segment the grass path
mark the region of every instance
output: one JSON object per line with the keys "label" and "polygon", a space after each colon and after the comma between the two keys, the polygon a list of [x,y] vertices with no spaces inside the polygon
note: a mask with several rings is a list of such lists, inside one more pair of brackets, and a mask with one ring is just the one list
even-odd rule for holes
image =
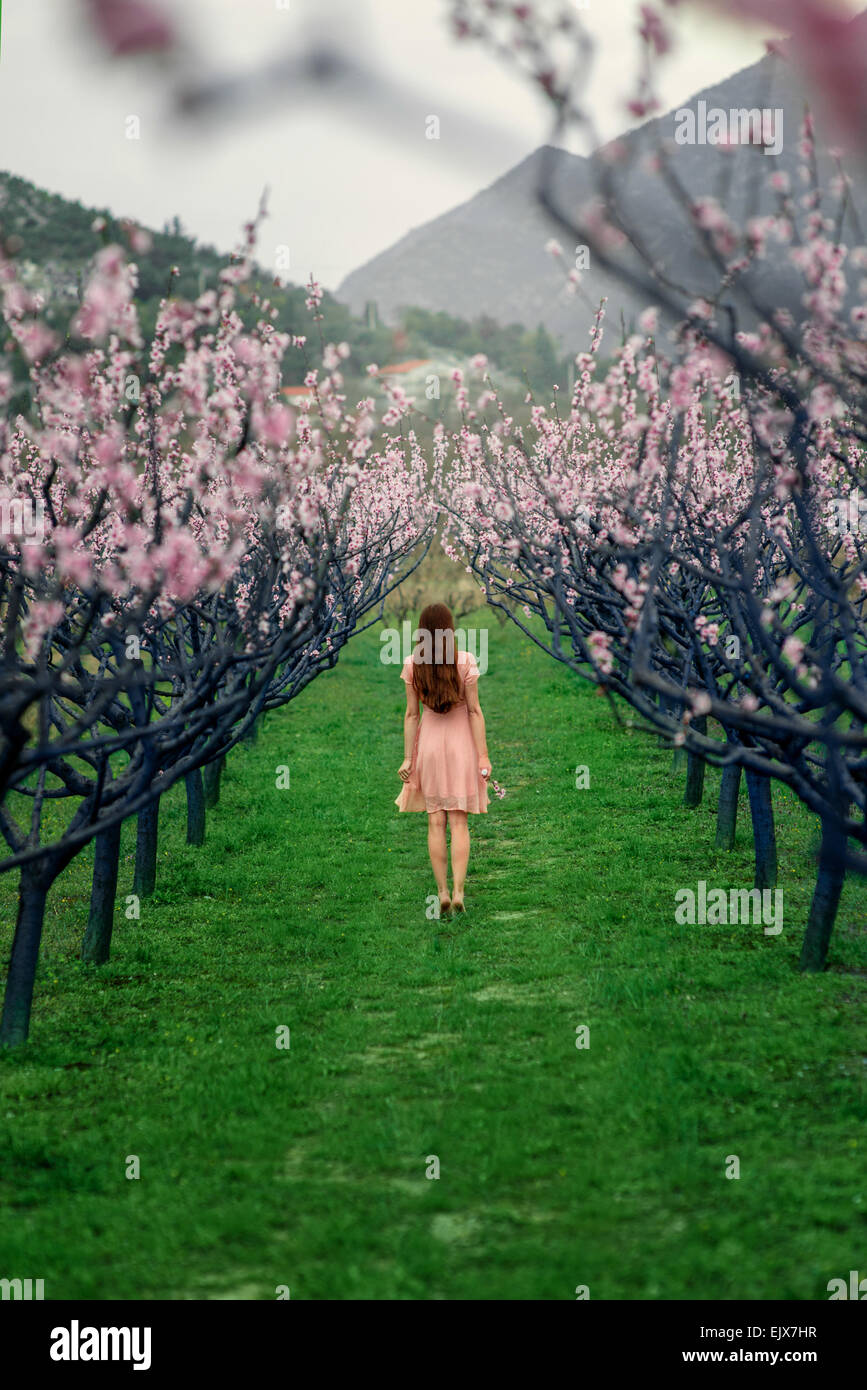
{"label": "grass path", "polygon": [[[74,864],[52,898],[29,1047],[0,1060],[0,1276],[45,1278],[46,1298],[270,1298],[285,1284],[294,1298],[573,1298],[580,1284],[595,1298],[825,1298],[827,1281],[864,1264],[867,1188],[864,885],[847,884],[827,975],[805,979],[794,970],[811,884],[812,822],[786,793],[776,795],[786,930],[774,939],[755,927],[676,926],[673,893],[703,877],[717,887],[750,887],[751,858],[745,801],[734,854],[712,851],[717,774],[711,773],[704,808],[686,812],[667,751],[613,727],[607,704],[511,631],[490,623],[490,668],[480,685],[495,775],[509,794],[475,819],[466,920],[429,922],[425,898],[432,890],[422,818],[396,815],[403,693],[397,669],[380,665],[376,633],[366,634],[286,712],[270,717],[256,746],[235,751],[204,850],[184,846],[182,796],[172,793],[163,809],[158,891],[137,922],[118,921],[111,965],[86,969],[76,960],[89,894],[90,852]],[[3,954],[11,939],[13,883],[0,882]],[[131,891],[133,831],[125,827],[121,895]],[[590,790],[575,789],[575,764],[590,766]],[[276,767],[290,766],[290,789],[276,789]],[[575,1048],[577,1026],[590,1026],[590,1048]],[[292,1030],[289,1050],[274,1045],[281,1025]],[[740,1179],[725,1178],[729,1155],[740,1159]],[[439,1180],[425,1178],[431,1154],[440,1160]],[[140,1160],[140,1179],[126,1178],[130,1155]]]}

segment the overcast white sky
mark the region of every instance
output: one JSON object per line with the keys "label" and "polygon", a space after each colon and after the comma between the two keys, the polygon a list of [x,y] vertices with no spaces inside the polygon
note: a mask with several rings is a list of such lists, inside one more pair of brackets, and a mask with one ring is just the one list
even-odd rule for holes
{"label": "overcast white sky", "polygon": [[[172,0],[166,7],[202,51],[208,71],[248,71],[277,54],[302,49],[314,34],[345,46],[406,87],[406,101],[377,107],[374,88],[363,101],[342,109],[326,98],[276,104],[184,133],[166,114],[166,92],[154,59],[144,64],[106,59],[85,35],[78,0],[4,0],[0,68],[0,168],[24,176],[42,187],[159,228],[176,213],[195,236],[228,251],[268,184],[271,209],[259,253],[272,266],[278,244],[290,246],[289,279],[301,282],[312,271],[328,287],[411,229],[464,201],[547,140],[546,108],[530,89],[475,46],[455,43],[449,32],[445,0],[291,0],[287,10],[276,0]],[[684,2],[680,51],[667,60],[663,94],[667,108],[762,55],[764,35],[756,30],[719,25],[707,13]],[[583,17],[599,43],[592,104],[603,139],[624,129],[623,99],[634,64],[636,0],[590,0]],[[425,139],[424,120],[431,113],[441,117],[441,140]],[[134,114],[141,120],[141,140],[126,139],[125,119]]]}

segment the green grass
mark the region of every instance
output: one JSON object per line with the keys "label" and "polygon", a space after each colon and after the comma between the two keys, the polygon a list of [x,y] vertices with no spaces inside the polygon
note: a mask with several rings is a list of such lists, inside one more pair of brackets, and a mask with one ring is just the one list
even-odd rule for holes
{"label": "green grass", "polygon": [[[495,775],[509,795],[471,823],[473,842],[466,920],[430,922],[424,817],[396,815],[404,692],[396,669],[380,665],[376,632],[364,635],[284,713],[270,717],[256,746],[235,750],[204,850],[185,847],[183,796],[172,793],[163,809],[158,891],[137,922],[122,919],[123,896],[131,891],[133,831],[127,826],[112,964],[86,969],[76,959],[87,910],[91,853],[82,854],[56,888],[50,903],[30,1044],[0,1059],[0,1276],[44,1278],[46,1298],[272,1298],[281,1284],[297,1299],[571,1299],[584,1283],[594,1299],[740,1298],[827,1299],[826,1282],[865,1265],[865,886],[847,883],[826,975],[802,977],[795,968],[811,887],[815,823],[784,790],[775,790],[786,928],[775,938],[754,927],[676,926],[673,893],[705,877],[713,886],[750,886],[752,862],[745,798],[734,854],[713,851],[715,772],[700,810],[686,811],[668,750],[614,727],[606,702],[495,619],[490,621],[490,669],[480,684]],[[14,883],[0,882],[3,954],[11,938]],[[590,766],[590,790],[575,790],[575,765]],[[141,1179],[125,1178],[127,1155],[139,1156]],[[440,1180],[425,1178],[427,1155],[439,1156]],[[727,1155],[739,1156],[740,1180],[725,1178]],[[275,788],[280,764],[291,767],[290,790]],[[274,1046],[278,1026],[291,1028],[291,1049]],[[575,1048],[578,1025],[590,1025],[590,1048]]]}

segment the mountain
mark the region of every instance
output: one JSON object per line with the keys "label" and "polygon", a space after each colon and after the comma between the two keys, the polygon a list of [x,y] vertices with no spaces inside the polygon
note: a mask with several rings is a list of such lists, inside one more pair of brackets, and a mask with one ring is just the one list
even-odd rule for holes
{"label": "mountain", "polygon": [[[374,300],[384,321],[395,322],[405,306],[413,305],[474,319],[485,314],[502,323],[544,324],[566,351],[586,348],[589,329],[601,297],[608,296],[608,321],[633,323],[638,312],[654,300],[652,295],[635,295],[597,267],[583,272],[578,296],[565,293],[563,271],[544,248],[552,237],[563,245],[567,269],[576,254],[561,228],[540,205],[537,192],[545,159],[557,170],[548,187],[557,206],[572,216],[588,205],[598,187],[599,165],[593,160],[544,146],[472,199],[417,229],[347,276],[336,295],[355,311]],[[609,154],[620,150],[627,158],[607,164],[626,223],[637,232],[658,269],[684,286],[691,299],[709,290],[716,282],[677,195],[648,161],[664,141],[670,152],[671,166],[689,201],[715,195],[736,221],[777,209],[767,178],[775,171],[787,174],[796,197],[805,189],[798,176],[800,134],[806,98],[804,88],[792,64],[778,54],[771,55],[697,94],[681,107],[646,123],[606,148]],[[779,153],[767,153],[754,144],[740,143],[727,152],[708,144],[678,143],[675,137],[687,133],[687,108],[705,133],[712,111],[738,112],[755,108],[783,112],[766,130],[767,143]],[[772,302],[796,308],[803,290],[783,256],[761,263],[761,290]],[[867,191],[862,171],[852,170],[850,226],[866,225]],[[836,169],[826,156],[819,155],[820,181],[825,188]],[[853,40],[863,41],[863,16],[853,22]]]}

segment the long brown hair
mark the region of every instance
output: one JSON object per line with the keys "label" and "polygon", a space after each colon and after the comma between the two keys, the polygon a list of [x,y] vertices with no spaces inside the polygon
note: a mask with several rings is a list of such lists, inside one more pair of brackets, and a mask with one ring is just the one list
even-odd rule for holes
{"label": "long brown hair", "polygon": [[422,703],[429,709],[438,713],[445,713],[464,697],[457,667],[454,634],[454,619],[448,607],[440,602],[426,606],[420,616],[418,627],[419,638],[413,656],[413,685]]}

